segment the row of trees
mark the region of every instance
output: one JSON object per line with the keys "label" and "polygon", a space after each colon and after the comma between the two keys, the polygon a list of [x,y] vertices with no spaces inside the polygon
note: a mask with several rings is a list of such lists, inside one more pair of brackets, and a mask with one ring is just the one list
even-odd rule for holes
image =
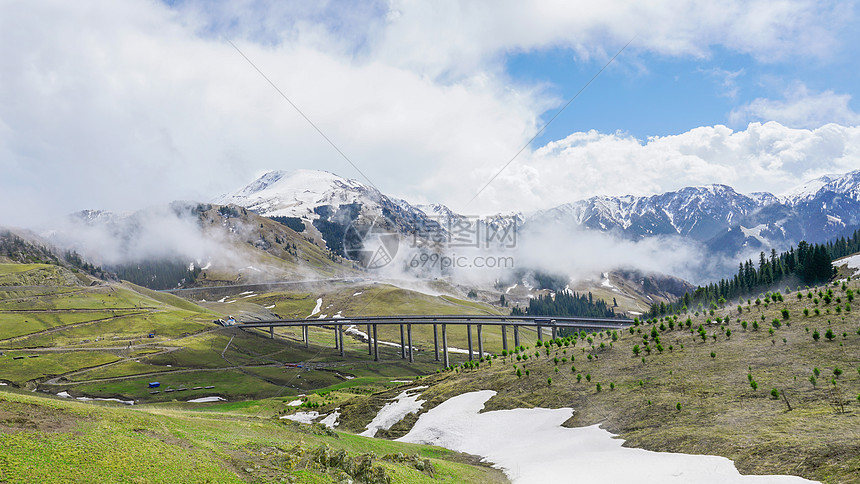
{"label": "row of trees", "polygon": [[165,260],[149,260],[135,263],[113,266],[109,269],[116,273],[117,277],[151,289],[159,290],[175,288],[180,285],[189,285],[195,282],[201,271],[196,265],[192,268],[186,263],[177,260],[173,261]]}
{"label": "row of trees", "polygon": [[730,278],[724,278],[717,282],[697,287],[693,292],[687,292],[675,304],[656,303],[651,306],[648,316],[654,317],[669,313],[684,312],[698,305],[708,306],[725,303],[736,298],[769,290],[774,286],[784,282],[811,285],[829,281],[835,273],[832,263],[834,259],[860,251],[860,229],[849,237],[842,237],[824,244],[812,244],[802,241],[797,246],[779,254],[772,248],[769,258],[764,251],[760,253],[758,265],[751,259],[740,263],[737,274]]}
{"label": "row of trees", "polygon": [[599,299],[595,300],[591,292],[584,294],[579,294],[575,292],[559,292],[554,295],[539,296],[530,300],[528,308],[523,310],[517,306],[512,309],[511,315],[550,316],[611,317],[616,317],[613,309],[609,307],[605,301]]}

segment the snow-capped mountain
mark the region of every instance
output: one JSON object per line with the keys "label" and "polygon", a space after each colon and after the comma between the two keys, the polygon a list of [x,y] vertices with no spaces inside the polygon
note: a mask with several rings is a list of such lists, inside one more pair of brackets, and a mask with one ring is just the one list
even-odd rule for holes
{"label": "snow-capped mountain", "polygon": [[760,206],[756,200],[736,192],[730,187],[723,185],[710,185],[701,187],[689,187],[676,191],[647,197],[621,196],[599,196],[563,205],[536,213],[527,219],[527,223],[557,223],[572,224],[589,229],[620,233],[632,239],[658,235],[679,235],[699,240],[706,240],[718,233],[721,229],[734,224]]}
{"label": "snow-capped mountain", "polygon": [[316,207],[328,205],[337,206],[345,204],[358,203],[376,207],[388,199],[374,188],[366,186],[354,180],[344,178],[328,172],[302,169],[291,172],[285,171],[270,171],[251,183],[235,192],[217,197],[213,202],[222,205],[233,204],[244,207],[265,216],[281,216],[317,219],[320,215],[314,211]]}
{"label": "snow-capped mountain", "polygon": [[342,256],[344,248],[341,244],[350,225],[373,225],[405,234],[430,234],[443,230],[437,221],[406,201],[386,196],[373,187],[328,172],[312,170],[297,170],[292,172],[282,171],[270,171],[251,183],[235,192],[218,197],[212,201],[220,205],[233,204],[246,208],[266,217],[288,217],[297,218],[310,222],[317,230],[330,249]]}
{"label": "snow-capped mountain", "polygon": [[795,206],[805,202],[811,201],[826,195],[829,192],[858,201],[860,201],[860,170],[856,170],[843,175],[825,175],[816,179],[807,182],[783,193],[778,197],[782,202],[788,205]]}
{"label": "snow-capped mountain", "polygon": [[734,254],[745,248],[784,249],[802,240],[821,242],[850,232],[860,226],[860,169],[843,175],[828,175],[803,184],[778,196],[765,192],[756,192],[746,196],[725,185],[712,185],[684,188],[680,190],[646,197],[624,196],[599,196],[540,211],[527,218],[526,225],[554,223],[613,233],[629,239],[639,239],[654,236],[680,236],[702,242],[713,251]]}

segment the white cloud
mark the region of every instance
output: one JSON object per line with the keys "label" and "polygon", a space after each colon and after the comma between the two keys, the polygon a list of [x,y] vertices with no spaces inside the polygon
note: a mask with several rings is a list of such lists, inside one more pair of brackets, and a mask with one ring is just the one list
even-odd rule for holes
{"label": "white cloud", "polygon": [[745,69],[742,68],[735,71],[726,70],[716,67],[713,68],[700,70],[704,73],[718,81],[722,90],[721,95],[734,99],[737,98],[740,89],[737,82],[737,79],[745,74]]}
{"label": "white cloud", "polygon": [[[603,57],[638,33],[630,54],[646,51],[673,56],[707,56],[715,46],[769,60],[798,55],[819,59],[838,49],[839,32],[853,18],[840,3],[787,0],[780,2],[612,2],[581,4],[562,2],[393,2],[361,5],[337,1],[303,5],[279,2],[184,2],[176,10],[152,1],[47,0],[31,2],[3,2],[0,11],[0,204],[18,209],[4,213],[3,224],[26,224],[34,217],[63,214],[86,208],[133,209],[175,199],[207,199],[247,182],[263,169],[316,168],[359,177],[221,37],[229,37],[386,193],[455,204],[471,195],[536,132],[539,114],[558,102],[534,86],[512,85],[502,68],[504,54],[554,47],[570,49],[582,57]],[[680,170],[676,180],[730,180],[729,169],[714,160],[674,154],[668,140],[644,151],[658,154],[656,163],[640,158],[642,144],[621,134],[578,133],[518,161],[491,190],[489,209],[513,201],[536,207],[598,189],[655,190],[668,184],[671,170]],[[653,167],[654,174],[629,171]]]}
{"label": "white cloud", "polygon": [[812,92],[802,83],[797,82],[787,89],[782,100],[775,100],[764,98],[758,98],[732,111],[729,118],[732,123],[737,124],[743,123],[753,120],[774,120],[791,127],[806,128],[814,128],[829,123],[852,125],[860,124],[860,113],[855,112],[850,106],[851,94],[838,94],[831,90],[820,92]]}
{"label": "white cloud", "polygon": [[395,13],[389,23],[381,50],[384,57],[392,62],[435,75],[448,72],[468,72],[474,65],[481,65],[506,53],[561,47],[572,49],[584,58],[592,55],[607,57],[605,50],[615,50],[636,35],[632,49],[674,56],[707,57],[715,46],[750,55],[765,62],[801,57],[829,58],[838,52],[838,32],[849,25],[853,14],[850,3],[799,0],[771,1],[743,1],[733,0],[718,2],[700,0],[643,2],[639,1],[569,2],[550,0],[528,2],[487,0],[462,3],[452,0],[429,2],[393,0],[391,10]]}
{"label": "white cloud", "polygon": [[[828,173],[848,172],[860,165],[860,127],[848,127],[831,124],[812,130],[789,128],[775,122],[751,123],[745,130],[734,131],[724,126],[700,127],[678,135],[652,138],[642,141],[623,133],[603,134],[595,131],[575,133],[560,141],[552,142],[516,163],[498,177],[476,204],[482,211],[544,208],[593,196],[626,194],[645,195],[677,189],[685,186],[718,183],[730,185],[740,192],[765,191],[779,193],[804,181]],[[460,182],[464,191],[491,176],[491,169]],[[449,176],[448,183],[457,183],[457,177]]]}

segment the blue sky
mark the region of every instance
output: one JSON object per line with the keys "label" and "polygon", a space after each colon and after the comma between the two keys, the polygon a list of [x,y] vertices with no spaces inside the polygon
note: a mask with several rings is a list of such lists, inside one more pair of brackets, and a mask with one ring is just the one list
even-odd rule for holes
{"label": "blue sky", "polygon": [[[712,48],[708,58],[678,58],[636,52],[635,42],[624,52],[560,115],[533,144],[540,145],[566,137],[570,133],[594,129],[604,133],[622,131],[640,139],[678,134],[700,126],[723,124],[735,129],[742,129],[747,125],[730,119],[731,111],[756,99],[777,96],[791,84],[799,82],[816,92],[831,90],[853,96],[849,106],[856,111],[860,65],[856,62],[858,42],[845,38],[845,51],[838,57],[827,62],[789,59],[771,63],[759,61],[746,54],[732,53],[721,47]],[[608,60],[604,57],[582,60],[568,49],[555,48],[510,55],[506,57],[506,70],[514,81],[520,83],[548,83],[547,91],[566,103]],[[546,122],[557,112],[560,106],[555,106],[541,115]]]}
{"label": "blue sky", "polygon": [[[857,1],[679,0],[579,2],[486,0],[421,2],[412,0],[291,2],[269,1],[42,0],[0,3],[0,195],[0,203],[24,207],[18,221],[84,209],[130,210],[178,199],[207,201],[246,184],[268,170],[319,169],[356,179],[415,203],[441,203],[473,213],[537,210],[596,195],[649,194],[709,183],[729,184],[741,192],[781,192],[822,175],[860,168],[860,103],[856,79],[860,75]],[[633,43],[553,124],[503,171],[502,167],[587,80],[637,32]],[[347,163],[245,59],[244,54],[353,162]],[[473,203],[467,203],[491,178],[492,182]]]}

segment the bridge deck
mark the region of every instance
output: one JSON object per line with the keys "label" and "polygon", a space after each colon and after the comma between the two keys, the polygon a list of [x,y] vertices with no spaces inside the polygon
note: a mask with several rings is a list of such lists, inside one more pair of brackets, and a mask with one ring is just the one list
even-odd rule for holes
{"label": "bridge deck", "polygon": [[433,325],[435,360],[439,361],[439,338],[438,329],[441,324],[443,356],[442,362],[444,367],[449,367],[447,336],[447,325],[466,326],[469,360],[473,359],[472,335],[471,326],[476,325],[478,334],[478,355],[483,355],[482,325],[501,325],[503,348],[508,349],[506,329],[512,327],[514,335],[514,345],[519,346],[519,328],[524,327],[537,329],[538,340],[542,340],[544,328],[550,328],[552,338],[556,338],[558,328],[569,328],[583,330],[604,330],[623,329],[633,324],[632,320],[621,319],[539,316],[467,315],[398,315],[394,316],[366,316],[335,318],[303,319],[283,319],[240,322],[236,326],[242,328],[268,328],[273,339],[275,327],[301,327],[303,340],[307,348],[309,344],[309,327],[335,326],[335,348],[339,348],[341,356],[345,356],[343,338],[344,326],[363,324],[367,326],[368,353],[373,355],[375,360],[379,360],[377,333],[377,325],[400,325],[400,340],[401,358],[408,358],[410,362],[414,361],[412,338],[412,325]]}

